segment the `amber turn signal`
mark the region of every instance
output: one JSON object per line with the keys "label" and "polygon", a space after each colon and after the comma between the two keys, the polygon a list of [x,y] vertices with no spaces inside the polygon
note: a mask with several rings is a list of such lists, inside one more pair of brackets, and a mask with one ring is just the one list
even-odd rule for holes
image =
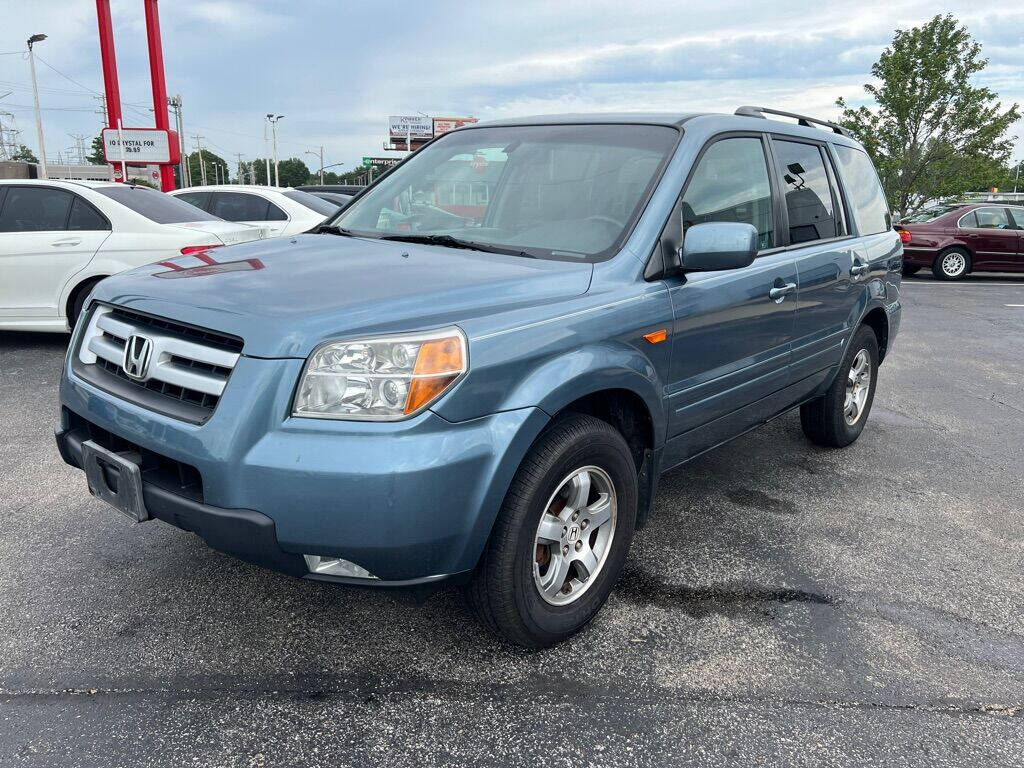
{"label": "amber turn signal", "polygon": [[643,338],[651,344],[657,344],[663,342],[667,339],[667,329],[661,329],[643,335]]}
{"label": "amber turn signal", "polygon": [[463,345],[459,337],[452,336],[423,342],[419,350],[405,407],[405,414],[413,413],[440,395],[465,369],[465,360],[463,354]]}

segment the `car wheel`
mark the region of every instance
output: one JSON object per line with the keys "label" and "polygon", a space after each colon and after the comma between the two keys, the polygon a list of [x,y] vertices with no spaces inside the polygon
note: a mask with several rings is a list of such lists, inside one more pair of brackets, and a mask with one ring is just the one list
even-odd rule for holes
{"label": "car wheel", "polygon": [[566,639],[587,624],[600,609],[618,579],[633,536],[637,507],[637,471],[629,447],[620,433],[609,424],[591,416],[574,414],[558,420],[540,437],[518,469],[467,592],[471,606],[490,630],[514,644],[529,648],[544,648]]}
{"label": "car wheel", "polygon": [[844,357],[835,380],[824,395],[801,406],[801,425],[806,436],[815,444],[831,447],[844,447],[855,441],[863,430],[872,404],[876,386],[879,354],[877,339],[872,329],[862,325],[856,333]]}
{"label": "car wheel", "polygon": [[971,258],[968,252],[959,248],[952,248],[940,254],[933,263],[932,270],[936,278],[942,280],[960,280],[969,273],[971,266]]}
{"label": "car wheel", "polygon": [[85,302],[95,285],[100,279],[93,279],[84,283],[77,288],[70,306],[71,312],[67,318],[68,325],[69,329],[74,329],[75,325],[83,310]]}
{"label": "car wheel", "polygon": [[902,268],[902,277],[910,277],[916,274],[920,271],[921,267],[917,266],[904,265]]}

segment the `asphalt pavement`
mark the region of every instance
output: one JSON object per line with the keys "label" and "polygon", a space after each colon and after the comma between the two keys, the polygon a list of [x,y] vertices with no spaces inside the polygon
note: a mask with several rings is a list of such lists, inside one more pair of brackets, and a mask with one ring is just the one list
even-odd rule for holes
{"label": "asphalt pavement", "polygon": [[1024,280],[991,276],[949,286],[924,277],[905,281],[903,330],[882,369],[874,406],[862,439],[846,450],[823,450],[806,443],[793,412],[664,477],[652,519],[634,541],[628,572],[592,626],[560,647],[533,654],[511,649],[482,631],[455,591],[443,591],[420,605],[400,595],[345,589],[272,574],[210,550],[196,537],[158,522],[134,525],[87,494],[83,474],[61,463],[52,440],[65,336],[0,333],[0,766],[332,766],[367,765],[654,766],[1020,766],[1024,761],[1024,305]]}

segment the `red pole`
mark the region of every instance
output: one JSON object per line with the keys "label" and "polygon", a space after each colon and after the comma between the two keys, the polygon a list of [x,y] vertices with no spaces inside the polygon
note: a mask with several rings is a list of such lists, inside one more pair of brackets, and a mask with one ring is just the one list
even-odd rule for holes
{"label": "red pole", "polygon": [[[169,131],[168,109],[157,0],[143,0],[144,2],[149,57],[156,128],[165,131]],[[176,189],[173,171],[174,165],[160,165],[161,189],[166,192]]]}
{"label": "red pole", "polygon": [[115,51],[109,0],[96,0],[100,48],[105,91],[105,104],[108,127],[115,130],[122,116]]}

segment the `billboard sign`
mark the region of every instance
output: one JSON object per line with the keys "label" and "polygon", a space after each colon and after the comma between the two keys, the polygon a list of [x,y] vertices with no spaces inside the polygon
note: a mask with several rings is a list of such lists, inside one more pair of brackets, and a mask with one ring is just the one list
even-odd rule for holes
{"label": "billboard sign", "polygon": [[109,163],[156,164],[166,164],[177,163],[179,159],[178,142],[175,132],[145,128],[127,128],[117,129],[105,128],[102,132],[104,158]]}
{"label": "billboard sign", "polygon": [[386,168],[396,166],[401,162],[403,158],[391,157],[368,157],[364,156],[362,159],[362,166],[365,168],[373,167],[378,168]]}
{"label": "billboard sign", "polygon": [[424,141],[433,138],[433,123],[430,117],[418,115],[412,116],[389,116],[389,139],[393,142],[405,141],[407,139]]}
{"label": "billboard sign", "polygon": [[471,117],[435,117],[433,120],[433,136],[436,137],[465,125],[478,122],[477,118]]}

